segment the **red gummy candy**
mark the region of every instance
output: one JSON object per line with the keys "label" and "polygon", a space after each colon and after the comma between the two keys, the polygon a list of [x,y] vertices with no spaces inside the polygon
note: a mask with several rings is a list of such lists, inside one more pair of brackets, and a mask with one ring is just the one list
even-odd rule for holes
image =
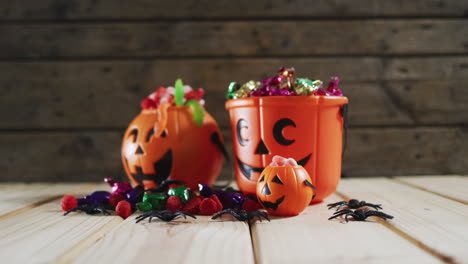
{"label": "red gummy candy", "polygon": [[200,207],[200,214],[203,215],[212,215],[219,211],[217,210],[218,206],[217,204],[213,199],[209,198],[205,198],[201,203],[199,207]]}
{"label": "red gummy candy", "polygon": [[73,196],[69,195],[65,195],[62,199],[61,202],[61,206],[63,211],[68,211],[78,206],[78,204],[77,199]]}
{"label": "red gummy candy", "polygon": [[216,207],[217,212],[221,211],[223,209],[223,205],[222,204],[217,196],[218,195],[213,194],[210,198],[216,202],[217,208]]}
{"label": "red gummy candy", "polygon": [[175,196],[170,196],[167,200],[166,205],[166,209],[173,212],[182,210],[183,206],[183,203],[180,197],[173,195]]}
{"label": "red gummy candy", "polygon": [[185,94],[184,96],[187,102],[188,101],[196,98],[196,94],[195,91],[192,90],[186,93]]}
{"label": "red gummy candy", "polygon": [[114,194],[111,194],[109,198],[109,205],[114,207],[121,201],[125,199],[125,198],[122,194],[118,193]]}
{"label": "red gummy candy", "polygon": [[254,201],[252,200],[246,200],[242,205],[242,209],[248,212],[252,212],[256,211],[260,209],[260,205]]}
{"label": "red gummy candy", "polygon": [[204,89],[202,88],[198,88],[196,91],[196,95],[195,99],[199,101],[203,98],[204,94]]}
{"label": "red gummy candy", "polygon": [[156,106],[156,102],[149,98],[145,98],[141,103],[141,107],[144,109],[154,109],[158,106]]}
{"label": "red gummy candy", "polygon": [[131,205],[129,202],[125,201],[119,201],[116,206],[116,209],[115,209],[118,215],[120,216],[124,219],[128,218],[132,213]]}
{"label": "red gummy candy", "polygon": [[187,201],[187,202],[184,206],[182,210],[182,211],[193,214],[198,214],[200,211],[200,205],[202,201],[202,198],[198,196],[196,196]]}

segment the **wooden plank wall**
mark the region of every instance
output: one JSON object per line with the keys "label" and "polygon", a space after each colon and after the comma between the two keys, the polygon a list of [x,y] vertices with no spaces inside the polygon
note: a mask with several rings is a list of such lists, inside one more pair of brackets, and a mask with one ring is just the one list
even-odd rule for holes
{"label": "wooden plank wall", "polygon": [[[119,155],[121,136],[126,126],[139,110],[139,101],[159,85],[172,84],[175,78],[182,77],[188,83],[206,88],[207,109],[217,119],[230,146],[229,121],[224,106],[224,95],[228,82],[235,80],[241,82],[269,76],[281,65],[295,66],[298,76],[307,76],[324,80],[333,75],[342,77],[342,88],[350,99],[350,132],[343,172],[343,176],[371,176],[417,174],[465,174],[468,169],[468,0],[417,0],[413,1],[333,0],[212,1],[82,0],[5,0],[0,2],[0,144],[0,181],[67,181],[100,180],[105,176],[123,176]],[[226,167],[222,177],[228,177],[229,173]]]}

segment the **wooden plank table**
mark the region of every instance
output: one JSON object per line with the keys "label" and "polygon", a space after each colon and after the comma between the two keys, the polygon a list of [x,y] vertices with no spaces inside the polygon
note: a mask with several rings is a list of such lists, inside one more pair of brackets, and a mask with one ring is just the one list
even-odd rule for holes
{"label": "wooden plank table", "polygon": [[[135,223],[134,215],[123,221],[119,216],[91,216],[83,214],[62,215],[59,204],[62,194],[83,195],[97,189],[109,189],[105,185],[89,183],[71,184],[0,184],[0,263],[170,263],[468,263],[468,176],[424,176],[414,177],[343,179],[336,193],[329,197],[322,203],[310,206],[300,216],[285,218],[272,217],[272,222],[241,222],[224,219],[214,221],[203,215],[194,220],[190,219],[166,223],[158,221]],[[395,216],[393,220],[370,219],[366,222],[345,222],[341,219],[330,221],[326,219],[334,212],[327,210],[326,204],[349,198],[354,198],[383,204],[384,211]]]}

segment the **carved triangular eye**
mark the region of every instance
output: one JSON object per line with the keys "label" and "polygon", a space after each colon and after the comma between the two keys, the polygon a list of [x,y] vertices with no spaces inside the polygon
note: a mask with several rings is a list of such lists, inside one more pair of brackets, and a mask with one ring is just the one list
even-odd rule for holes
{"label": "carved triangular eye", "polygon": [[262,176],[259,181],[259,182],[263,182],[265,178],[265,176],[263,174]]}
{"label": "carved triangular eye", "polygon": [[161,137],[165,138],[166,136],[167,138],[167,130],[164,130],[161,135]]}
{"label": "carved triangular eye", "polygon": [[273,178],[272,182],[278,183],[279,184],[283,184],[283,183],[277,175]]}
{"label": "carved triangular eye", "polygon": [[154,129],[150,129],[150,131],[148,133],[146,140],[146,142],[148,142],[152,139],[151,138],[154,134]]}
{"label": "carved triangular eye", "polygon": [[136,129],[135,127],[130,133],[128,137],[133,136],[133,137],[132,141],[135,142],[137,141],[138,131],[137,127]]}

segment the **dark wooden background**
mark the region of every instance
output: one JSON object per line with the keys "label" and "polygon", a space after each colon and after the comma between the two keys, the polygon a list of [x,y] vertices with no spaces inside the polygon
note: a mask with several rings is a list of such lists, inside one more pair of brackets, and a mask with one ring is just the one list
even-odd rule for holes
{"label": "dark wooden background", "polygon": [[[161,1],[139,0],[1,0],[0,9],[0,181],[65,181],[100,180],[105,176],[123,176],[120,160],[121,137],[127,125],[138,112],[140,100],[160,85],[169,85],[179,76],[195,87],[206,88],[207,109],[218,121],[231,149],[228,115],[224,108],[224,94],[228,83],[234,80],[242,82],[272,75],[280,65],[295,66],[298,75],[325,80],[332,75],[339,75],[342,80],[341,87],[350,99],[350,131],[343,172],[344,176],[367,176],[421,174],[467,174],[468,165],[468,0],[400,0],[394,1],[352,0],[275,0]],[[223,178],[229,174],[226,167]]]}

